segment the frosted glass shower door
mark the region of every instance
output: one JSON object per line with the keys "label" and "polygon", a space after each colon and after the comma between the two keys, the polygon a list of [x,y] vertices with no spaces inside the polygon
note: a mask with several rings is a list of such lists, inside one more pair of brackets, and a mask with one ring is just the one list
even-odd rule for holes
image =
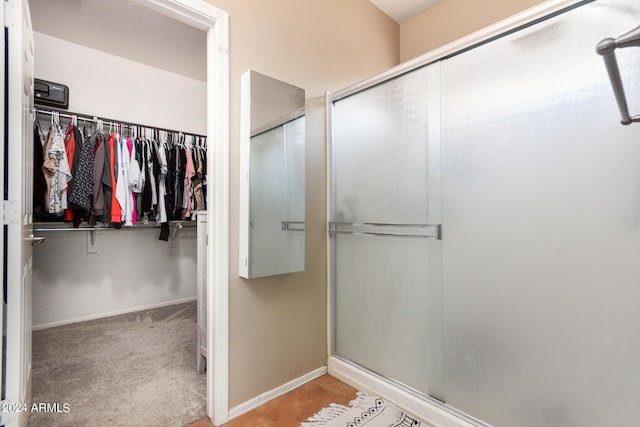
{"label": "frosted glass shower door", "polygon": [[[595,1],[442,62],[442,173],[444,312],[444,397],[447,403],[493,425],[515,427],[602,427],[639,425],[640,406],[640,125],[622,126],[602,58],[596,54],[596,44],[606,37],[616,37],[640,25],[640,3],[636,0]],[[640,48],[619,51],[618,58],[632,113],[640,111]]]}
{"label": "frosted glass shower door", "polygon": [[[441,279],[440,241],[435,239],[440,221],[439,143],[437,138],[438,116],[439,65],[417,70],[334,102],[333,107],[332,170],[332,213],[330,220],[334,324],[334,354],[390,379],[425,393],[433,392],[441,371],[441,323],[431,319],[440,317]],[[436,126],[430,127],[430,121],[435,121]]]}

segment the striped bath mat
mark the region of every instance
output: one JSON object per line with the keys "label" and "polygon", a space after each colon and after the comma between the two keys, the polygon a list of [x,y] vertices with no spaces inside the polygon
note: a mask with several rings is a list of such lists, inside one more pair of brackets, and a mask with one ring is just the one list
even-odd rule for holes
{"label": "striped bath mat", "polygon": [[356,399],[350,403],[350,407],[339,405],[333,403],[300,425],[299,427],[419,427],[422,423],[401,410],[378,397],[372,396],[359,392]]}

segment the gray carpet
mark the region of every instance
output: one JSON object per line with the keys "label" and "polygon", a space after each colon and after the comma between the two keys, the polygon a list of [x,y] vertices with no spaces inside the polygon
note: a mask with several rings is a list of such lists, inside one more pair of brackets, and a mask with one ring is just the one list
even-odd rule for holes
{"label": "gray carpet", "polygon": [[[206,374],[198,375],[196,371],[196,301],[181,304],[37,331],[33,332],[33,403],[58,403],[60,412],[31,413],[28,426],[67,427],[106,426],[160,426],[179,427],[206,417]],[[69,410],[64,412],[66,402]]]}

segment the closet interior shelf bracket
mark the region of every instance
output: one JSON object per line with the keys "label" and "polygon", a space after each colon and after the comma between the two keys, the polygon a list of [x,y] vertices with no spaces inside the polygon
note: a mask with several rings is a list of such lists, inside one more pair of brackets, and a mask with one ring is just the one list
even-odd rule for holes
{"label": "closet interior shelf bracket", "polygon": [[97,229],[93,228],[88,232],[87,237],[87,254],[93,254],[98,253],[98,236]]}
{"label": "closet interior shelf bracket", "polygon": [[179,222],[177,222],[173,224],[173,226],[169,241],[169,247],[171,248],[175,247],[176,237],[179,231],[183,228],[183,224]]}

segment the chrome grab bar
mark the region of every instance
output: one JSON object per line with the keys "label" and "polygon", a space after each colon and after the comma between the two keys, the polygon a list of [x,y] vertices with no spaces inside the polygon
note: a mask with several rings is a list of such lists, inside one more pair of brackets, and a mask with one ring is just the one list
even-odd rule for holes
{"label": "chrome grab bar", "polygon": [[300,231],[304,232],[305,230],[305,221],[281,221],[281,230],[284,231]]}
{"label": "chrome grab bar", "polygon": [[[329,222],[329,234],[333,235],[337,234],[362,235],[385,237],[416,238],[435,239],[442,240],[442,224],[410,224],[388,223],[380,223],[366,222],[362,223],[340,222]],[[430,228],[433,233],[427,233]]]}
{"label": "chrome grab bar", "polygon": [[621,123],[624,125],[628,125],[634,122],[640,122],[640,115],[632,117],[630,116],[623,85],[615,53],[615,48],[623,48],[635,46],[640,46],[640,26],[622,35],[616,39],[612,38],[607,38],[598,43],[596,50],[599,55],[603,56],[605,64],[618,106],[622,118]]}

